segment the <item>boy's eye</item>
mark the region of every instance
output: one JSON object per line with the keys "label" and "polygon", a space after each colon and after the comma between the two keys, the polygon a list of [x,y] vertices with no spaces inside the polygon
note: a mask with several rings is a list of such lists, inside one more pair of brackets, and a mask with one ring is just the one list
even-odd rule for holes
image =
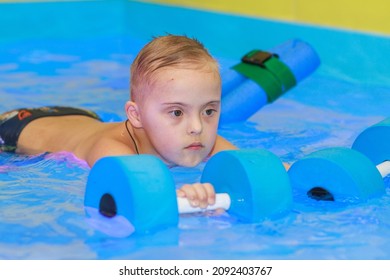
{"label": "boy's eye", "polygon": [[180,110],[174,110],[170,112],[171,115],[175,117],[179,117],[183,115],[183,112]]}
{"label": "boy's eye", "polygon": [[206,109],[204,112],[206,116],[211,116],[217,111],[214,109]]}

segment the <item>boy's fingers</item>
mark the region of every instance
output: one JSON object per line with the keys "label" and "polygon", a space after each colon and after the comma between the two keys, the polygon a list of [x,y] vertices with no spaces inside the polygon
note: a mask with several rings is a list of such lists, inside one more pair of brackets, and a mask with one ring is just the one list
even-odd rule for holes
{"label": "boy's fingers", "polygon": [[208,205],[211,205],[215,203],[215,192],[213,187],[211,184],[207,183],[201,184],[203,183],[197,183],[193,184],[187,184],[183,185],[180,189],[176,191],[178,197],[185,197],[189,200],[190,204],[194,207],[207,208]]}
{"label": "boy's fingers", "polygon": [[198,205],[201,208],[206,208],[208,205],[208,195],[206,190],[203,184],[199,183],[195,183],[194,185],[193,183],[193,187],[196,192],[197,195]]}
{"label": "boy's fingers", "polygon": [[215,202],[215,192],[213,186],[209,183],[201,183],[197,184],[194,184],[194,186],[197,192],[199,201],[199,207],[203,208],[207,208],[208,205],[213,205]]}
{"label": "boy's fingers", "polygon": [[186,184],[182,186],[179,191],[183,192],[184,194],[185,195],[181,197],[186,197],[189,201],[191,205],[191,206],[196,207],[199,205],[198,196],[196,189],[192,186],[194,185]]}
{"label": "boy's fingers", "polygon": [[210,206],[211,205],[215,204],[215,199],[216,199],[215,195],[215,191],[213,186],[209,183],[204,183],[203,186],[206,192],[207,198],[207,202]]}
{"label": "boy's fingers", "polygon": [[177,189],[176,192],[177,197],[181,197],[182,198],[186,197],[186,193],[182,190],[181,189]]}

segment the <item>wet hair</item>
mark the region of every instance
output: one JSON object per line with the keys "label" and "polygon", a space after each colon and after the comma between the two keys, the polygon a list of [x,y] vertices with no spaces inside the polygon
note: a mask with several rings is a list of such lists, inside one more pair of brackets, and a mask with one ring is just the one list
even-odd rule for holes
{"label": "wet hair", "polygon": [[130,93],[132,101],[138,102],[153,86],[158,77],[158,72],[165,68],[187,69],[204,71],[208,71],[216,74],[220,80],[220,78],[218,62],[213,58],[203,44],[196,39],[192,39],[186,36],[168,35],[156,37],[142,48],[132,64],[131,69]]}

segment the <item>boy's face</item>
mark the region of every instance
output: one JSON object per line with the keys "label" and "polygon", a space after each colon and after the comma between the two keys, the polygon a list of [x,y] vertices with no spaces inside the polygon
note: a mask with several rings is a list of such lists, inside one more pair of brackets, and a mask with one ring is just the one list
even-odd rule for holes
{"label": "boy's face", "polygon": [[194,166],[198,164],[208,156],[215,143],[217,135],[218,124],[220,113],[221,85],[220,80],[216,73],[206,70],[176,69],[166,68],[157,73],[157,80],[152,88],[151,92],[145,98],[139,108],[142,125],[157,155],[170,165],[190,166]]}

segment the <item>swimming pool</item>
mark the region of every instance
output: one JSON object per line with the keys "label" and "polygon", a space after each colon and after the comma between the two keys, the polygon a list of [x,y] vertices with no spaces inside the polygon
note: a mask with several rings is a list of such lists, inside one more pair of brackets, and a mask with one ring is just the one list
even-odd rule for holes
{"label": "swimming pool", "polygon": [[[13,14],[12,18],[2,17],[2,26],[10,26],[2,32],[0,47],[0,111],[26,106],[59,105],[81,106],[100,112],[107,121],[124,119],[123,104],[128,97],[129,65],[137,52],[151,36],[167,32],[197,36],[220,61],[222,68],[229,67],[251,48],[268,49],[291,38],[301,38],[310,43],[319,53],[322,63],[316,72],[271,105],[266,106],[244,123],[224,125],[219,132],[241,148],[266,148],[291,163],[305,155],[321,148],[339,146],[350,147],[357,135],[365,128],[390,115],[390,63],[387,59],[390,38],[272,21],[134,2],[112,1],[98,3],[81,3],[0,4],[1,15]],[[89,170],[86,165],[67,153],[47,154],[29,157],[0,153],[0,259],[389,259],[390,207],[390,179],[385,177],[386,195],[360,204],[348,204],[312,201],[304,197],[294,196],[293,211],[284,217],[255,224],[243,224],[226,214],[220,216],[190,215],[180,218],[178,228],[170,228],[152,234],[119,239],[111,237],[93,229],[86,221],[83,207],[84,191]],[[177,168],[171,169],[177,183],[198,180],[202,167],[196,168]],[[40,13],[52,15],[50,26],[42,22]],[[27,25],[13,25],[11,21],[18,17]],[[123,8],[130,17],[122,13]]]}

